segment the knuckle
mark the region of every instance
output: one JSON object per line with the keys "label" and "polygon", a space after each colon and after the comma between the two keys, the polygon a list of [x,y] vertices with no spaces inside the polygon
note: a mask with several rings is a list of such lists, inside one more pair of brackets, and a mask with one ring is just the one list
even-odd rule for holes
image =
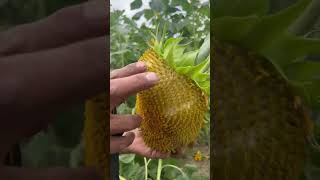
{"label": "knuckle", "polygon": [[136,85],[138,85],[142,87],[146,86],[147,82],[148,82],[145,77],[145,73],[141,74],[140,74],[136,76],[135,77],[134,82],[135,80]]}
{"label": "knuckle", "polygon": [[119,70],[117,69],[112,71],[111,71],[110,75],[110,79],[113,79],[118,78],[119,74],[118,76],[119,72],[118,74]]}
{"label": "knuckle", "polygon": [[113,81],[111,81],[110,84],[110,93],[111,99],[112,97],[117,95],[118,88],[117,84]]}
{"label": "knuckle", "polygon": [[123,137],[123,138],[120,144],[120,149],[123,149],[127,147],[132,144],[132,140],[133,141],[130,137]]}
{"label": "knuckle", "polygon": [[127,64],[126,69],[131,72],[134,71],[135,67],[136,69],[136,63],[132,63],[128,65]]}
{"label": "knuckle", "polygon": [[128,120],[128,130],[131,130],[137,128],[139,125],[137,121],[133,118],[130,118],[129,122]]}

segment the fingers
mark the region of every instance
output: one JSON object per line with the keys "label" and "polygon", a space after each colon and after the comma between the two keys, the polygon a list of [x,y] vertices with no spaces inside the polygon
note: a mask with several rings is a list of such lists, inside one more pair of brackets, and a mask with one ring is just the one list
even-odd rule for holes
{"label": "fingers", "polygon": [[140,91],[150,88],[156,84],[159,80],[159,79],[156,74],[152,72],[147,72],[149,73],[142,73],[123,78],[115,79],[111,80],[110,83],[110,108],[113,109],[125,99],[129,96],[135,94]]}
{"label": "fingers", "polygon": [[110,115],[110,134],[113,135],[122,133],[135,129],[139,127],[142,119],[141,118],[141,117],[134,115]]}
{"label": "fingers", "polygon": [[97,0],[99,1],[90,1],[83,4],[73,6],[62,9],[45,19],[32,23],[18,26],[0,34],[0,56],[7,56],[13,54],[29,52],[52,48],[72,43],[77,41],[109,34],[108,25],[109,20],[108,16],[109,1]]}
{"label": "fingers", "polygon": [[126,136],[110,136],[110,153],[112,154],[117,153],[121,151],[130,145],[131,145],[134,140],[135,136],[134,133],[130,132],[129,132],[124,135]]}
{"label": "fingers", "polygon": [[6,82],[16,82],[13,87],[14,92],[8,94],[13,97],[7,99],[12,99],[12,103],[18,107],[28,107],[34,109],[44,108],[52,105],[57,106],[63,104],[68,104],[84,100],[89,97],[107,90],[106,83],[108,59],[106,52],[107,46],[106,37],[99,37],[54,49],[21,55],[10,56],[1,58],[0,63],[0,72],[1,70],[0,83],[0,87],[7,87]]}
{"label": "fingers", "polygon": [[130,76],[136,74],[145,72],[147,69],[145,63],[141,62],[136,62],[138,63],[133,63],[126,66],[120,69],[113,70],[110,74],[110,79],[122,78],[125,77]]}

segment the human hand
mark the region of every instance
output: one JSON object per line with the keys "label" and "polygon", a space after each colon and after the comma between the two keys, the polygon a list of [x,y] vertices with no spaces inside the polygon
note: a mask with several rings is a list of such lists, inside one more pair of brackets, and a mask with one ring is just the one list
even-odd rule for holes
{"label": "human hand", "polygon": [[106,79],[108,71],[108,41],[108,28],[109,24],[108,11],[109,6],[106,0],[93,0],[85,3],[67,7],[61,9],[49,16],[36,22],[14,26],[0,33],[0,101],[1,106],[0,113],[19,114],[18,111],[38,112],[80,102],[99,93],[105,92],[106,88]]}
{"label": "human hand", "polygon": [[141,156],[153,159],[161,159],[171,157],[179,158],[183,157],[184,153],[184,148],[178,148],[173,152],[169,153],[169,152],[166,153],[154,150],[153,150],[148,146],[145,143],[141,134],[141,132],[139,128],[129,131],[135,134],[135,138],[132,144],[122,150],[121,153],[125,154],[127,153],[131,153],[141,155]]}
{"label": "human hand", "polygon": [[[112,71],[110,77],[110,112],[126,99],[129,96],[134,94],[138,92],[149,88],[155,85],[159,80],[155,73],[145,72],[147,70],[146,65],[142,62],[136,62],[138,63],[131,64],[123,68],[116,70]],[[111,154],[120,152],[131,144],[135,139],[135,133],[130,131],[139,127],[140,126],[141,118],[136,115],[116,115],[110,114],[110,152]],[[127,131],[123,136],[115,136],[118,134],[122,134]],[[136,142],[139,141],[139,135],[136,140]]]}
{"label": "human hand", "polygon": [[100,0],[94,0],[85,3],[67,7],[59,10],[48,17],[32,23],[24,24],[12,27],[0,33],[0,70],[1,74],[0,79],[0,117],[2,125],[0,128],[0,164],[12,145],[18,143],[22,140],[29,137],[46,128],[58,111],[73,104],[82,102],[86,99],[102,92],[107,91],[106,80],[108,69],[108,42],[107,38],[108,30],[108,1]]}
{"label": "human hand", "polygon": [[135,138],[131,145],[130,145],[121,151],[121,153],[131,153],[141,155],[141,156],[153,159],[157,159],[159,158],[161,159],[166,158],[170,156],[170,153],[165,153],[154,150],[153,150],[145,144],[145,143],[141,135],[140,128],[139,130],[138,128],[126,133],[133,133],[135,134]]}
{"label": "human hand", "polygon": [[95,0],[84,3],[67,7],[60,10],[48,17],[36,22],[16,26],[0,33],[0,69],[1,73],[0,80],[0,117],[2,125],[0,129],[0,179],[14,180],[31,179],[35,180],[68,179],[98,180],[102,179],[102,175],[94,169],[84,168],[79,169],[57,168],[44,168],[40,169],[5,167],[2,163],[11,146],[47,127],[55,114],[64,107],[74,103],[80,102],[99,93],[106,91],[106,80],[108,69],[108,18],[109,1]]}

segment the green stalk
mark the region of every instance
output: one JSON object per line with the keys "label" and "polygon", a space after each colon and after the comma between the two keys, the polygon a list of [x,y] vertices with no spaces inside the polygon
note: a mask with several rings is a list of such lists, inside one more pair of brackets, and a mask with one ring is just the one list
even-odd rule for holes
{"label": "green stalk", "polygon": [[163,169],[167,167],[170,167],[175,169],[179,171],[184,178],[189,179],[187,175],[184,173],[182,169],[176,166],[172,165],[165,165],[161,168]]}
{"label": "green stalk", "polygon": [[161,173],[163,160],[161,159],[159,159],[158,162],[157,175],[157,176],[156,180],[161,180]]}
{"label": "green stalk", "polygon": [[148,162],[147,160],[144,156],[145,170],[145,180],[148,180],[148,165],[151,160],[149,158]]}

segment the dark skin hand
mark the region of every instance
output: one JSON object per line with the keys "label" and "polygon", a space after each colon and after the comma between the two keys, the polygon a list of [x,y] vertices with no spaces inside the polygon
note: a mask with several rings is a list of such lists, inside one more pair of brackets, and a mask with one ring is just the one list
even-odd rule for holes
{"label": "dark skin hand", "polygon": [[[4,32],[0,32],[0,119],[1,123],[0,130],[0,162],[4,161],[5,157],[11,146],[47,127],[57,112],[63,108],[78,102],[82,102],[86,99],[107,90],[106,79],[107,78],[109,41],[106,35],[109,35],[108,28],[108,1],[99,1],[90,1],[86,3],[65,8],[44,19],[34,23],[16,26]],[[0,164],[0,179],[13,180],[25,179],[38,180],[63,180],[67,179],[88,180],[102,179],[101,173],[92,168],[72,169],[63,168],[35,169],[5,167]]]}

